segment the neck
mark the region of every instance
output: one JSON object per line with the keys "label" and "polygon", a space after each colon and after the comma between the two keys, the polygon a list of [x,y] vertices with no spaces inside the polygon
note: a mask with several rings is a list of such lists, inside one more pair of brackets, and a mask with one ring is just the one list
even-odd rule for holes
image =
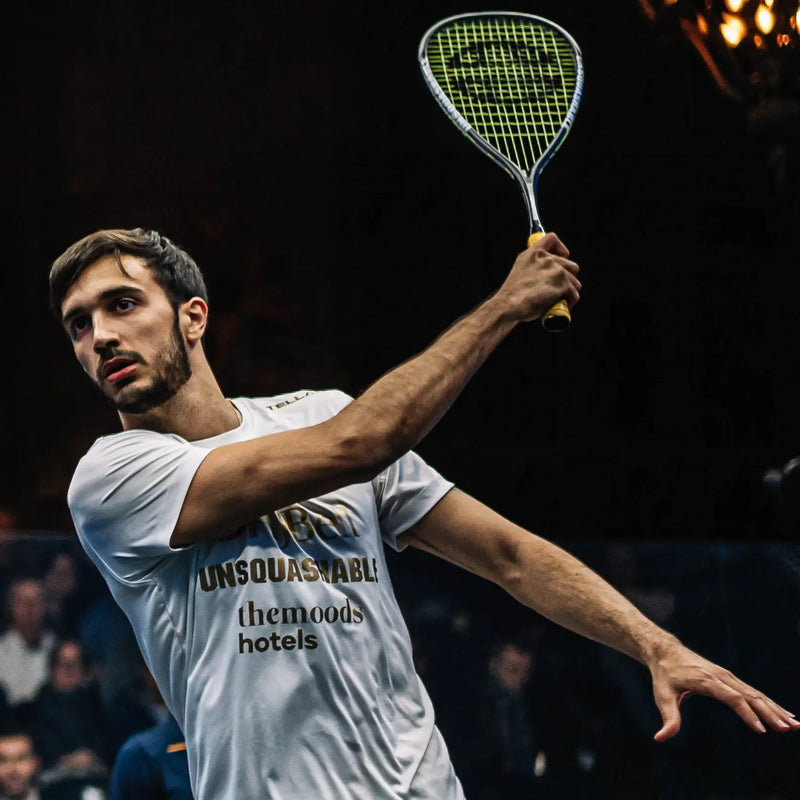
{"label": "neck", "polygon": [[41,642],[42,636],[42,632],[41,628],[29,629],[18,627],[16,629],[20,636],[29,647],[37,647]]}
{"label": "neck", "polygon": [[190,378],[173,397],[160,406],[142,414],[118,413],[124,430],[144,429],[176,434],[189,441],[208,438],[236,428],[241,420],[239,412],[231,402],[226,399],[209,368],[202,368],[192,373]]}

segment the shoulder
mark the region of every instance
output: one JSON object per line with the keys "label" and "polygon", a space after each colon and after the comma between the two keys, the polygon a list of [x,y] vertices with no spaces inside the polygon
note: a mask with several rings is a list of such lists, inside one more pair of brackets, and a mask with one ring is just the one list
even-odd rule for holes
{"label": "shoulder", "polygon": [[207,451],[193,446],[183,438],[173,434],[163,434],[148,430],[131,430],[98,439],[78,463],[68,490],[67,500],[77,526],[83,517],[82,510],[91,509],[93,518],[99,512],[102,519],[105,507],[109,520],[118,518],[121,509],[140,510],[156,499],[169,499],[184,492]]}
{"label": "shoulder", "polygon": [[107,472],[117,469],[144,452],[150,452],[163,448],[185,446],[189,443],[175,435],[158,433],[150,430],[138,429],[118,433],[98,438],[79,461],[73,477],[73,484],[83,476],[92,477],[97,469]]}
{"label": "shoulder", "polygon": [[168,719],[152,727],[134,734],[126,740],[120,749],[115,762],[114,769],[115,774],[125,770],[130,766],[141,767],[144,763],[153,764],[161,758],[174,752],[185,752],[183,735],[173,717]]}
{"label": "shoulder", "polygon": [[121,800],[125,798],[154,796],[155,789],[161,796],[158,763],[158,749],[151,730],[146,730],[135,734],[125,741],[117,754],[110,776],[110,797]]}
{"label": "shoulder", "polygon": [[4,632],[0,633],[0,648],[7,645],[15,645],[19,642],[17,641],[19,634],[12,628],[7,628]]}
{"label": "shoulder", "polygon": [[115,768],[127,762],[137,762],[143,758],[154,758],[159,751],[160,742],[162,737],[156,727],[135,733],[126,740],[119,751]]}
{"label": "shoulder", "polygon": [[138,462],[145,453],[155,453],[165,448],[180,447],[180,442],[189,445],[178,437],[158,433],[149,430],[132,430],[98,438],[79,461],[72,478],[68,493],[68,503],[81,495],[81,489],[87,486],[98,486],[106,479]]}
{"label": "shoulder", "polygon": [[180,437],[173,434],[167,434],[145,429],[133,429],[104,436],[97,438],[78,464],[94,459],[123,457],[127,454],[162,444],[173,443],[187,443]]}

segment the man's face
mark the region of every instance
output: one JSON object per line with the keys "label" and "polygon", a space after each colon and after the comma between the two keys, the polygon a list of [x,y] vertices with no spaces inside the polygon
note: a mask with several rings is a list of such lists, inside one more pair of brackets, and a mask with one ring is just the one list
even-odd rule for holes
{"label": "man's face", "polygon": [[38,759],[34,753],[31,739],[26,735],[14,735],[10,736],[0,736],[0,792],[11,799],[24,798],[33,786],[33,780],[38,768]]}
{"label": "man's face", "polygon": [[520,692],[528,682],[530,678],[532,663],[532,654],[511,644],[505,646],[495,660],[493,672],[504,687],[514,692]]}
{"label": "man's face", "polygon": [[82,653],[80,646],[74,642],[64,642],[58,649],[55,655],[50,677],[53,687],[60,692],[71,692],[79,688],[84,682],[84,673]]}
{"label": "man's face", "polygon": [[80,364],[94,382],[120,412],[134,414],[144,413],[159,406],[175,395],[191,376],[191,369],[185,344],[177,322],[177,316],[165,292],[155,281],[152,272],[141,258],[122,254],[123,273],[115,256],[108,254],[85,269],[70,288],[62,304],[62,319]]}
{"label": "man's face", "polygon": [[36,581],[26,581],[17,582],[13,587],[10,602],[10,614],[13,628],[29,643],[34,643],[40,636],[45,612],[43,594],[41,585]]}

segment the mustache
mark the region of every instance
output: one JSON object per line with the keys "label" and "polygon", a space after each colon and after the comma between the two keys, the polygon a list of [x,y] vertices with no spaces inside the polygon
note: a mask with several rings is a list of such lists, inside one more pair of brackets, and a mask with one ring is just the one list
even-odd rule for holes
{"label": "mustache", "polygon": [[105,351],[101,354],[101,358],[96,370],[96,377],[99,382],[104,378],[104,371],[107,364],[112,360],[117,358],[126,359],[146,366],[147,362],[141,354],[135,351],[131,351],[115,349],[110,349]]}

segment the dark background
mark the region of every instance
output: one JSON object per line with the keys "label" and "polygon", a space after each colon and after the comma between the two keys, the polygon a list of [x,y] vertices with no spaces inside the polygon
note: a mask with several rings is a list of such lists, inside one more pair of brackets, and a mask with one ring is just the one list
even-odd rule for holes
{"label": "dark background", "polygon": [[[417,43],[429,25],[450,14],[482,8],[469,3],[431,2],[425,4],[245,2],[218,5],[148,1],[116,5],[87,0],[66,5],[22,4],[10,32],[11,71],[5,251],[0,283],[6,337],[2,407],[3,504],[16,510],[21,528],[68,528],[63,497],[74,463],[96,435],[116,429],[116,418],[79,372],[63,334],[45,309],[48,264],[74,240],[101,227],[156,227],[190,251],[208,275],[213,297],[208,346],[226,392],[249,394],[338,386],[355,395],[386,370],[417,351],[499,285],[528,233],[517,185],[459,135],[428,94],[416,62]],[[798,453],[795,309],[800,182],[794,150],[781,186],[770,168],[770,143],[747,133],[746,110],[720,94],[689,44],[661,37],[633,1],[612,4],[545,1],[504,7],[549,16],[572,33],[585,53],[586,88],[573,131],[539,183],[544,224],[558,232],[582,267],[583,296],[568,334],[546,335],[537,324],[514,331],[419,450],[446,475],[507,515],[548,536],[694,540],[793,537],[794,522],[763,487],[762,474]]]}
{"label": "dark background", "polygon": [[[118,419],[83,376],[47,306],[48,265],[73,241],[101,227],[155,227],[189,250],[207,274],[213,299],[208,348],[224,389],[230,396],[336,386],[356,395],[391,366],[411,356],[498,286],[527,237],[527,222],[516,184],[458,134],[429,96],[416,61],[417,44],[427,28],[443,16],[483,8],[470,2],[380,3],[237,2],[213,5],[165,0],[117,4],[85,2],[21,4],[7,29],[12,60],[5,127],[8,135],[0,303],[4,325],[0,510],[11,510],[23,530],[70,530],[64,497],[74,464],[96,436],[118,429]],[[666,39],[645,18],[635,0],[611,3],[541,1],[504,7],[548,16],[574,34],[586,58],[585,94],[573,130],[539,184],[544,224],[558,232],[582,267],[583,296],[568,334],[546,335],[537,324],[520,328],[504,343],[418,450],[446,476],[516,521],[559,541],[624,589],[609,554],[619,541],[634,542],[643,585],[673,592],[676,611],[670,630],[797,711],[798,641],[797,486],[768,492],[763,473],[800,453],[795,316],[800,148],[790,149],[779,181],[771,142],[748,132],[747,110],[719,93],[696,53],[681,38]],[[673,756],[697,797],[795,797],[798,783],[794,737],[755,737],[723,707],[695,699]],[[622,766],[658,765],[645,750],[658,719],[631,733],[631,751],[614,739],[624,716],[603,679],[607,652],[551,626],[546,629],[539,658],[565,685],[548,693],[558,718],[568,719],[570,702],[608,722],[570,727],[576,738],[595,730],[601,766],[599,784],[610,792],[630,778]],[[431,606],[445,618],[461,602],[473,613],[474,638],[531,625],[532,616],[491,587],[412,552],[393,559],[393,576],[416,634]],[[452,653],[436,630],[429,653]],[[713,793],[704,781],[744,792]],[[619,757],[602,761],[603,743]]]}

